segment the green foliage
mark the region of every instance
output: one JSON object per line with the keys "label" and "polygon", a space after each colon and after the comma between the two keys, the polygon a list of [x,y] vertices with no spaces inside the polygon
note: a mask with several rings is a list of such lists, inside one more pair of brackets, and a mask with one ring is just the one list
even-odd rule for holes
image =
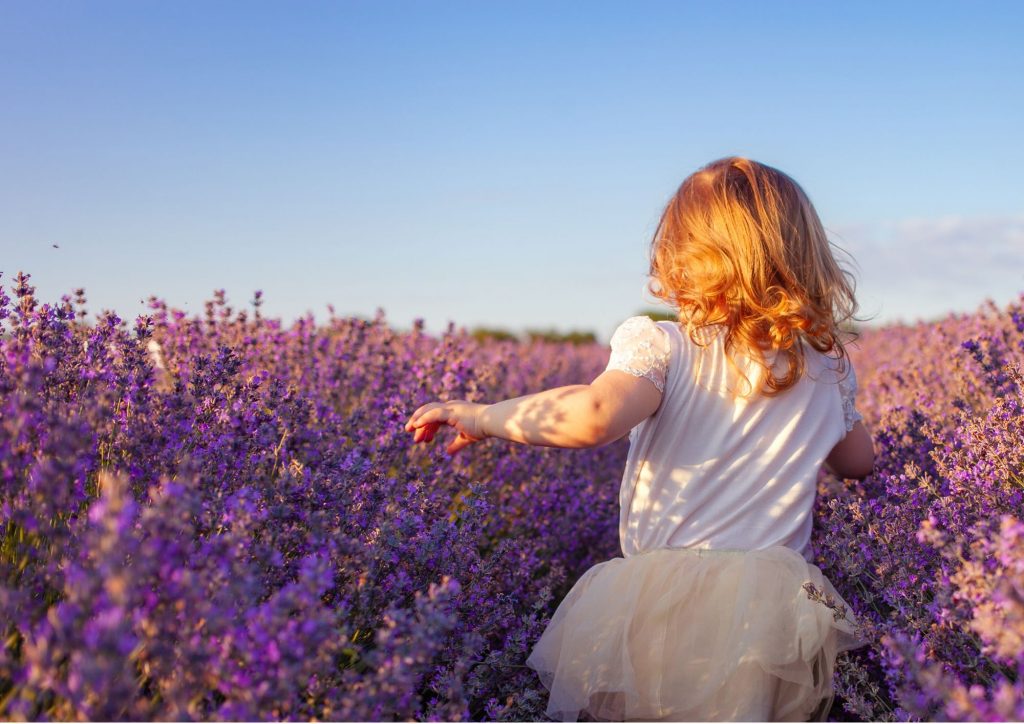
{"label": "green foliage", "polygon": [[518,339],[517,335],[507,330],[496,328],[478,327],[473,329],[470,333],[473,338],[480,342],[487,341],[514,341]]}
{"label": "green foliage", "polygon": [[639,315],[647,316],[656,321],[677,321],[678,317],[676,313],[670,310],[664,309],[646,309],[636,313]]}
{"label": "green foliage", "polygon": [[500,328],[478,327],[470,331],[471,336],[478,341],[541,341],[551,343],[567,343],[575,345],[592,344],[597,342],[595,332],[574,330],[563,333],[553,330],[527,330],[521,335]]}
{"label": "green foliage", "polygon": [[555,343],[568,343],[576,345],[585,344],[591,344],[596,342],[596,335],[592,332],[579,331],[575,330],[565,333],[561,333],[554,330],[526,330],[525,334],[528,341],[541,341]]}

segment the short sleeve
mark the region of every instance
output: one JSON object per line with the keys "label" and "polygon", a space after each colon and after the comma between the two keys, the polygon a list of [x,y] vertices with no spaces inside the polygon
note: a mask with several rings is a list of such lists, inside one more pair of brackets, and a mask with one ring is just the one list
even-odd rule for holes
{"label": "short sleeve", "polygon": [[611,354],[606,370],[616,369],[650,380],[660,392],[664,392],[670,349],[667,334],[648,316],[635,316],[624,321],[615,331],[610,341]]}
{"label": "short sleeve", "polygon": [[851,431],[857,421],[862,420],[862,416],[856,409],[855,400],[858,387],[856,375],[852,364],[848,363],[846,366],[846,372],[840,373],[839,386],[842,400],[845,428],[847,432]]}

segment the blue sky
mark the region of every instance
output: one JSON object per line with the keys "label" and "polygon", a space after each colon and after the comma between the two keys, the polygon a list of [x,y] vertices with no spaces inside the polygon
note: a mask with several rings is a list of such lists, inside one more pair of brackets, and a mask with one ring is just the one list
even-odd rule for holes
{"label": "blue sky", "polygon": [[135,317],[151,293],[195,313],[218,287],[238,306],[263,289],[266,313],[290,320],[306,312],[370,315],[380,306],[397,327],[422,317],[433,332],[448,324],[593,330],[606,339],[619,321],[652,304],[645,292],[648,241],[662,207],[684,177],[714,158],[737,153],[779,167],[805,186],[832,237],[856,258],[862,312],[884,322],[975,309],[987,296],[1004,305],[1024,290],[1024,80],[1021,3],[621,2],[307,2],[4,2],[0,36],[0,267],[7,281],[19,269],[30,272],[44,300],[86,286],[91,307]]}

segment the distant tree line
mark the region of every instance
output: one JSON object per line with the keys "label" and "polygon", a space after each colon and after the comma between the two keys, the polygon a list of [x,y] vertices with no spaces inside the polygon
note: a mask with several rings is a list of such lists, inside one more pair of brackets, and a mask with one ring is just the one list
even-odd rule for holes
{"label": "distant tree line", "polygon": [[471,336],[480,341],[539,341],[555,343],[568,343],[576,345],[596,343],[597,338],[594,332],[574,330],[564,333],[553,330],[543,330],[529,329],[520,334],[501,328],[478,327],[471,330]]}
{"label": "distant tree line", "polygon": [[[471,330],[470,335],[480,341],[541,341],[555,343],[568,343],[576,345],[592,344],[597,342],[597,335],[591,331],[573,330],[566,332],[559,332],[552,329],[546,330],[528,329],[521,333],[517,333],[504,328],[488,327],[481,326]],[[649,309],[637,312],[638,315],[645,315],[656,321],[677,319],[676,315],[669,311]]]}

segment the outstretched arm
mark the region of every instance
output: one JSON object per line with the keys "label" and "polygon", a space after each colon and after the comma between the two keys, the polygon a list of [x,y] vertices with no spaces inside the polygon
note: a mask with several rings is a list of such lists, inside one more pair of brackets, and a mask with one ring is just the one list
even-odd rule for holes
{"label": "outstretched arm", "polygon": [[486,437],[496,437],[525,444],[569,448],[597,447],[621,438],[633,427],[656,411],[663,395],[651,381],[617,370],[607,370],[588,385],[569,385],[488,405],[459,401],[429,403],[418,409],[406,423],[406,431],[415,432],[414,442],[430,442],[442,424],[454,427],[460,432],[447,449],[450,454]]}

